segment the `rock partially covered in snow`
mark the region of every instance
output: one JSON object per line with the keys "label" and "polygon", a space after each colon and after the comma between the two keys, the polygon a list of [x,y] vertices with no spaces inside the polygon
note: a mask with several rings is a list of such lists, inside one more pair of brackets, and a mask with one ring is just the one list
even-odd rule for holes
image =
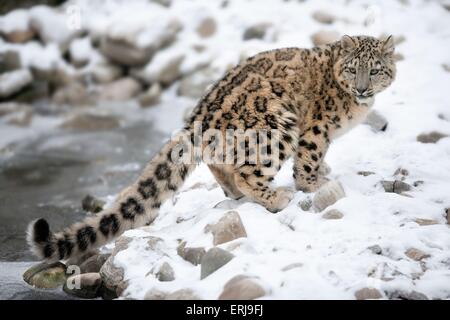
{"label": "rock partially covered in snow", "polygon": [[368,114],[368,115],[364,122],[365,124],[369,125],[374,132],[385,131],[388,125],[388,123],[387,119],[378,112],[377,111],[373,111]]}
{"label": "rock partially covered in snow", "polygon": [[13,71],[4,73],[0,75],[0,98],[6,98],[18,92],[28,85],[32,83],[33,79],[31,72],[27,69],[20,69]]}
{"label": "rock partially covered in snow", "polygon": [[382,299],[382,295],[380,291],[374,288],[370,288],[366,287],[356,291],[355,294],[354,294],[357,300],[380,299],[381,297]]}
{"label": "rock partially covered in snow", "polygon": [[322,218],[329,220],[333,220],[340,219],[344,217],[344,214],[338,210],[336,209],[332,209],[326,212],[322,215]]}
{"label": "rock partially covered in snow", "polygon": [[423,133],[418,136],[417,137],[417,141],[421,142],[422,143],[435,143],[439,141],[440,139],[448,137],[448,135],[435,131],[434,131],[427,133]]}
{"label": "rock partially covered in snow", "polygon": [[413,291],[398,290],[394,290],[392,291],[387,292],[389,300],[390,299],[411,300],[428,300],[428,298],[425,294],[412,290]]}
{"label": "rock partially covered in snow", "polygon": [[320,23],[327,24],[332,24],[336,19],[337,18],[333,15],[325,11],[321,10],[316,10],[318,11],[313,12],[312,16],[314,20],[315,20]]}
{"label": "rock partially covered in snow", "polygon": [[431,255],[426,253],[419,249],[415,248],[409,248],[405,253],[405,255],[414,260],[419,261],[430,257]]}
{"label": "rock partially covered in snow", "polygon": [[207,17],[201,21],[196,30],[197,33],[200,37],[205,38],[211,37],[215,33],[217,28],[217,24],[214,18],[210,17]]}
{"label": "rock partially covered in snow", "polygon": [[225,214],[217,223],[207,226],[204,231],[208,232],[211,231],[214,237],[213,241],[214,245],[218,245],[224,243],[243,237],[247,237],[246,231],[238,212],[234,211],[230,211]]}
{"label": "rock partially covered in snow", "polygon": [[70,58],[72,63],[77,67],[82,67],[86,65],[89,61],[92,55],[93,48],[92,47],[91,41],[89,37],[85,37],[83,38],[75,39],[70,43],[69,50]]}
{"label": "rock partially covered in snow", "polygon": [[116,81],[106,84],[97,88],[98,92],[98,96],[99,100],[106,101],[125,101],[131,99],[135,97],[140,93],[142,89],[142,85],[138,81],[133,78],[129,77],[125,77]]}
{"label": "rock partially covered in snow", "polygon": [[100,289],[102,285],[102,279],[99,273],[85,273],[83,274],[75,275],[68,278],[63,287],[63,289],[66,293],[85,299],[91,299],[101,296]]}
{"label": "rock partially covered in snow", "polygon": [[244,31],[243,38],[245,40],[258,39],[262,39],[266,36],[267,30],[273,25],[270,23],[260,23],[249,27]]}
{"label": "rock partially covered in snow", "polygon": [[193,265],[197,265],[201,263],[202,259],[206,252],[206,250],[202,247],[186,247],[186,242],[183,242],[178,246],[177,251],[178,255],[184,259],[185,260],[193,264]]}
{"label": "rock partially covered in snow", "polygon": [[208,86],[212,85],[218,77],[218,71],[210,68],[204,68],[196,72],[186,76],[180,81],[180,85],[177,91],[178,95],[185,96],[197,99],[201,97],[205,92]]}
{"label": "rock partially covered in snow", "polygon": [[201,299],[193,290],[189,289],[181,289],[174,292],[173,292],[165,297],[165,300],[201,300]]}
{"label": "rock partially covered in snow", "polygon": [[337,202],[341,198],[345,197],[345,192],[340,182],[334,180],[326,183],[315,193],[313,200],[313,206],[317,211],[321,211]]}
{"label": "rock partially covered in snow", "polygon": [[238,275],[229,280],[225,285],[223,291],[218,298],[220,300],[251,300],[262,297],[266,295],[264,288],[258,283],[256,279],[246,276],[242,275]]}
{"label": "rock partially covered in snow", "polygon": [[8,50],[7,51],[1,52],[0,55],[0,73],[2,73],[15,70],[21,68],[21,60],[18,51]]}
{"label": "rock partially covered in snow", "polygon": [[220,248],[214,247],[209,250],[203,257],[201,263],[201,279],[205,278],[222,267],[233,259],[234,255],[227,251]]}
{"label": "rock partially covered in snow", "polygon": [[173,269],[169,263],[165,262],[159,267],[159,268],[155,275],[158,280],[161,281],[171,281],[175,280],[175,274]]}
{"label": "rock partially covered in snow", "polygon": [[312,205],[312,200],[309,196],[299,202],[298,205],[303,211],[309,211],[311,209]]}
{"label": "rock partially covered in snow", "polygon": [[143,69],[134,71],[133,74],[139,79],[144,82],[148,84],[152,84],[157,82],[164,86],[167,86],[171,84],[176,80],[180,78],[182,74],[180,69],[181,65],[185,58],[185,54],[179,53],[169,55],[167,52],[162,51],[157,54],[149,64]]}
{"label": "rock partially covered in snow", "polygon": [[329,31],[323,30],[315,33],[311,36],[312,42],[313,42],[314,46],[318,46],[331,43],[336,41],[339,40],[340,35],[338,32],[334,31]]}
{"label": "rock partially covered in snow", "polygon": [[110,130],[116,128],[120,126],[120,122],[116,117],[108,115],[100,115],[89,113],[79,113],[65,121],[61,124],[61,128],[67,129],[71,129],[85,131],[95,131]]}
{"label": "rock partially covered in snow", "polygon": [[0,33],[8,42],[15,43],[23,43],[28,41],[35,37],[36,33],[34,29],[30,27],[29,18],[29,12],[21,9],[17,9],[12,11],[1,17],[0,24]]}
{"label": "rock partially covered in snow", "polygon": [[97,64],[90,69],[90,71],[88,71],[88,75],[91,77],[94,82],[102,84],[113,82],[115,80],[116,80],[122,76],[123,72],[122,68],[116,65],[108,63],[100,63],[102,64]]}
{"label": "rock partially covered in snow", "polygon": [[75,81],[67,85],[56,90],[52,97],[53,104],[62,105],[79,106],[86,105],[90,105],[95,103],[93,95],[90,95],[86,87],[79,82]]}
{"label": "rock partially covered in snow", "polygon": [[139,96],[138,100],[141,107],[145,108],[148,107],[158,104],[160,102],[160,98],[162,93],[162,89],[159,83],[154,83],[149,89]]}
{"label": "rock partially covered in snow", "polygon": [[94,254],[94,255],[85,260],[84,262],[80,264],[80,272],[83,273],[95,273],[99,272],[101,268],[109,257],[110,257],[110,254]]}
{"label": "rock partially covered in snow", "polygon": [[395,193],[402,194],[400,193],[411,190],[411,186],[408,184],[404,182],[399,180],[391,181],[386,181],[382,180],[381,183],[383,187],[386,192]]}

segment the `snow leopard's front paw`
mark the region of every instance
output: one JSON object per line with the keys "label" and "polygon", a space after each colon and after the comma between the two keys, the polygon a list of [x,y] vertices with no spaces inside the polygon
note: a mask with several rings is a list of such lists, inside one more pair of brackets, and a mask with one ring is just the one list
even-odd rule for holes
{"label": "snow leopard's front paw", "polygon": [[312,180],[308,181],[305,179],[300,181],[296,180],[296,189],[300,191],[302,191],[306,193],[309,193],[317,191],[320,187],[329,181],[329,179],[324,177],[320,177],[315,180]]}
{"label": "snow leopard's front paw", "polygon": [[327,163],[323,161],[320,166],[318,172],[319,176],[323,176],[323,177],[331,173],[331,168]]}
{"label": "snow leopard's front paw", "polygon": [[275,195],[269,206],[267,206],[267,210],[271,211],[273,213],[279,212],[280,211],[287,207],[289,203],[293,198],[295,193],[295,191],[290,188],[286,187],[280,187],[275,190]]}

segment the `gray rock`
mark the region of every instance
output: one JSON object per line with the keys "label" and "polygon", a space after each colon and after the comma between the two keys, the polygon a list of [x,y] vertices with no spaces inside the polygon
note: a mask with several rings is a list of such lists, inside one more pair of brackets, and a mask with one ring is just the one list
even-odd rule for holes
{"label": "gray rock", "polygon": [[327,219],[333,220],[335,219],[339,219],[343,218],[344,214],[339,211],[340,210],[334,209],[332,209],[326,212],[322,215],[322,218]]}
{"label": "gray rock", "polygon": [[357,300],[380,299],[381,297],[382,299],[382,295],[380,291],[374,288],[370,288],[366,287],[356,291],[355,294],[354,294]]}
{"label": "gray rock", "polygon": [[87,273],[98,273],[103,265],[110,256],[110,254],[95,254],[80,264],[80,271],[82,274]]}
{"label": "gray rock", "polygon": [[207,251],[203,257],[201,263],[201,279],[205,278],[229,262],[234,258],[234,255],[225,250],[215,247]]}
{"label": "gray rock", "polygon": [[88,77],[92,78],[93,81],[97,83],[103,84],[112,82],[120,78],[123,74],[123,69],[118,66],[113,64],[107,63],[103,63],[101,64],[96,65],[88,72]]}
{"label": "gray rock", "polygon": [[229,280],[225,285],[223,291],[218,298],[220,300],[251,300],[262,297],[266,295],[265,289],[254,280],[246,276],[238,275]]}
{"label": "gray rock", "polygon": [[126,40],[122,39],[114,39],[107,37],[103,37],[100,41],[100,50],[107,58],[116,63],[127,66],[138,66],[143,65],[149,62],[155,52],[155,48],[151,47],[140,48],[131,43]]}
{"label": "gray rock", "polygon": [[216,32],[217,28],[217,24],[214,18],[210,17],[206,17],[208,18],[203,19],[200,23],[196,30],[197,33],[200,37],[205,38],[211,37]]}
{"label": "gray rock", "polygon": [[173,268],[171,267],[169,263],[165,262],[160,266],[160,267],[157,273],[156,274],[157,279],[160,281],[171,281],[175,280],[175,276]]}
{"label": "gray rock", "polygon": [[21,60],[19,55],[17,51],[9,50],[5,51],[0,53],[0,74],[2,73],[11,71],[16,70],[21,68]]}
{"label": "gray rock", "polygon": [[0,98],[6,98],[20,91],[28,85],[32,83],[33,79],[31,72],[27,69],[18,69],[18,70],[7,72],[0,75]]}
{"label": "gray rock", "polygon": [[158,104],[160,101],[160,97],[162,93],[162,89],[159,83],[154,83],[151,87],[138,98],[139,103],[141,107],[149,107]]}
{"label": "gray rock", "polygon": [[258,39],[262,39],[265,37],[267,30],[271,27],[271,23],[260,23],[249,27],[244,31],[243,38],[245,40]]}
{"label": "gray rock", "polygon": [[388,125],[388,123],[387,119],[378,112],[377,111],[373,111],[369,113],[364,122],[365,124],[369,125],[374,132],[385,131]]}
{"label": "gray rock", "polygon": [[117,128],[120,126],[119,120],[113,116],[103,115],[99,115],[88,113],[80,113],[63,122],[60,127],[66,129],[71,129],[85,131],[96,131],[109,130]]}
{"label": "gray rock", "polygon": [[196,72],[185,76],[181,79],[177,94],[181,96],[191,97],[196,99],[201,97],[205,92],[208,86],[213,84],[218,75],[217,71],[207,67],[199,70]]}
{"label": "gray rock", "polygon": [[414,220],[418,225],[423,226],[435,225],[439,222],[433,219],[426,219],[418,218]]}
{"label": "gray rock", "polygon": [[313,206],[317,211],[321,211],[337,202],[341,198],[345,197],[345,192],[341,184],[337,181],[333,180],[326,183],[315,193],[313,200]]}
{"label": "gray rock", "polygon": [[364,177],[375,174],[374,172],[368,171],[358,171],[357,174],[360,175],[364,176]]}
{"label": "gray rock", "polygon": [[427,133],[423,133],[418,136],[417,137],[417,141],[421,142],[422,143],[435,143],[439,141],[440,139],[448,137],[448,135],[435,131],[434,131]]}
{"label": "gray rock", "polygon": [[336,19],[337,18],[333,15],[328,13],[328,12],[322,10],[318,10],[314,12],[313,12],[312,16],[314,20],[315,20],[320,23],[327,24],[332,24]]}
{"label": "gray rock", "polygon": [[170,6],[172,2],[172,0],[150,0],[150,1],[161,5],[165,7],[170,7]]}
{"label": "gray rock", "polygon": [[381,183],[385,191],[391,193],[395,193],[400,194],[403,192],[411,190],[411,186],[408,184],[404,182],[399,180],[392,181],[388,181],[382,180]]}
{"label": "gray rock", "polygon": [[182,242],[178,248],[177,247],[177,252],[180,257],[194,265],[196,265],[200,264],[204,255],[205,255],[206,251],[203,247],[186,247],[186,242]]}
{"label": "gray rock", "polygon": [[[150,85],[154,84],[156,82],[164,86],[168,86],[180,78],[182,74],[180,69],[181,65],[185,58],[185,55],[182,53],[176,55],[169,58],[165,57],[166,53],[164,51],[160,51],[155,57],[152,61],[147,67],[140,70],[135,70],[132,74],[142,81]],[[160,55],[164,57],[161,62],[159,59]]]}
{"label": "gray rock", "polygon": [[282,268],[281,271],[286,272],[290,270],[303,267],[303,263],[292,263]]}
{"label": "gray rock", "polygon": [[333,31],[322,30],[315,33],[311,36],[311,39],[314,45],[314,46],[318,46],[331,43],[336,41],[339,40],[340,36],[338,32],[334,31]]}
{"label": "gray rock", "polygon": [[154,288],[152,288],[145,294],[144,299],[145,300],[165,300],[168,294],[167,293]]}
{"label": "gray rock", "polygon": [[308,196],[303,200],[299,201],[298,206],[304,211],[309,211],[311,209],[312,205],[312,199]]}
{"label": "gray rock", "polygon": [[89,93],[85,86],[80,83],[75,81],[66,86],[60,88],[56,90],[52,97],[52,102],[58,105],[83,106],[81,105],[93,105],[95,102],[93,98]]}
{"label": "gray rock", "polygon": [[450,64],[442,64],[443,69],[448,72],[450,72]]}
{"label": "gray rock", "polygon": [[422,250],[415,248],[409,248],[405,253],[406,256],[416,261],[420,261],[424,259],[429,258],[431,255],[422,251]]}
{"label": "gray rock", "polygon": [[388,298],[391,299],[411,300],[429,300],[427,296],[424,294],[413,290],[413,291],[395,290],[396,291],[388,292]]}
{"label": "gray rock", "polygon": [[128,284],[124,279],[124,270],[121,268],[114,265],[114,259],[118,252],[126,249],[131,241],[131,238],[122,236],[117,239],[115,243],[115,247],[110,256],[103,265],[100,270],[100,274],[103,282],[103,286],[111,292],[115,293],[118,297],[125,290]]}
{"label": "gray rock", "polygon": [[2,32],[2,36],[9,42],[18,44],[27,42],[28,41],[34,38],[36,34],[35,30],[31,28],[27,28],[29,29],[21,30],[14,30],[6,32]]}
{"label": "gray rock", "polygon": [[66,280],[66,266],[60,262],[53,263],[41,263],[34,266],[28,269],[23,275],[24,281],[33,286],[38,288],[47,289],[56,288],[62,286]]}
{"label": "gray rock", "polygon": [[102,284],[102,279],[99,273],[85,273],[83,274],[75,275],[68,278],[63,287],[63,290],[68,294],[76,296],[80,298],[88,299],[92,299],[100,296],[100,288]]}
{"label": "gray rock", "polygon": [[98,99],[102,101],[124,101],[129,100],[136,97],[142,90],[142,86],[136,79],[129,77],[125,77],[127,78],[122,78],[113,82],[99,86],[98,91]]}
{"label": "gray rock", "polygon": [[446,208],[445,211],[445,215],[447,220],[447,224],[449,224],[450,226],[450,208]]}
{"label": "gray rock", "polygon": [[382,248],[378,245],[372,245],[374,246],[369,246],[368,249],[373,253],[378,255],[382,254]]}
{"label": "gray rock", "polygon": [[327,174],[331,173],[331,168],[327,163],[323,161],[321,164],[319,169],[318,172],[319,175],[324,176],[329,175]]}
{"label": "gray rock", "polygon": [[196,295],[193,290],[189,289],[181,289],[171,293],[165,297],[165,300],[201,300],[201,298]]}
{"label": "gray rock", "polygon": [[90,195],[87,195],[83,198],[82,203],[82,209],[88,212],[95,213],[102,211],[106,203],[105,201],[98,199]]}
{"label": "gray rock", "polygon": [[224,243],[243,237],[247,237],[246,231],[238,212],[234,211],[230,211],[225,213],[223,217],[216,223],[211,225],[206,226],[205,231],[207,232],[211,231],[213,235],[213,241],[214,245],[218,245]]}

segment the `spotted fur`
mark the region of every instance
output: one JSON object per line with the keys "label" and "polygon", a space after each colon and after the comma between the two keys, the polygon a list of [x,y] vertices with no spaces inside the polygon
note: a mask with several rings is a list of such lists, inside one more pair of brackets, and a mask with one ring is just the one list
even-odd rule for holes
{"label": "spotted fur", "polygon": [[[287,188],[272,189],[270,183],[282,164],[290,157],[294,157],[294,176],[297,189],[309,192],[316,190],[327,180],[320,175],[327,149],[332,140],[363,120],[370,110],[374,95],[388,87],[395,78],[395,67],[393,59],[393,39],[380,40],[366,36],[343,37],[340,41],[311,49],[289,48],[263,52],[248,59],[225,74],[206,94],[198,103],[185,127],[194,146],[202,143],[194,139],[195,123],[202,123],[201,133],[207,133],[209,129],[218,129],[224,138],[228,129],[239,130],[254,129],[267,132],[267,138],[258,145],[264,155],[252,163],[248,161],[237,163],[236,150],[230,155],[235,159],[234,164],[209,164],[209,168],[227,196],[237,199],[245,195],[274,213],[286,207],[293,196],[293,191]],[[48,223],[42,219],[32,222],[29,227],[28,240],[33,250],[40,258],[48,260],[67,259],[85,254],[92,248],[106,243],[126,230],[151,223],[156,218],[160,205],[174,194],[201,159],[195,155],[192,163],[178,163],[169,156],[173,153],[182,153],[176,140],[169,141],[147,166],[137,181],[119,194],[114,204],[97,215],[75,224],[59,233],[51,233]],[[230,146],[235,144],[249,155],[254,155],[256,150],[249,142],[250,136],[239,142],[227,139],[225,145]],[[269,129],[276,129],[279,142],[275,147],[270,143],[276,139]],[[212,137],[208,145],[202,145],[203,149],[216,142]]]}

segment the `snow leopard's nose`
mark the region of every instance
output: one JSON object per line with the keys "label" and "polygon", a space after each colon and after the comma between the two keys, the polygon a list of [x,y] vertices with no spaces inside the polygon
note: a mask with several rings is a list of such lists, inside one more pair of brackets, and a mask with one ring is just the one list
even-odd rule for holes
{"label": "snow leopard's nose", "polygon": [[356,90],[359,95],[362,95],[366,92],[367,88],[363,87],[365,88],[358,87],[360,88],[356,88]]}

